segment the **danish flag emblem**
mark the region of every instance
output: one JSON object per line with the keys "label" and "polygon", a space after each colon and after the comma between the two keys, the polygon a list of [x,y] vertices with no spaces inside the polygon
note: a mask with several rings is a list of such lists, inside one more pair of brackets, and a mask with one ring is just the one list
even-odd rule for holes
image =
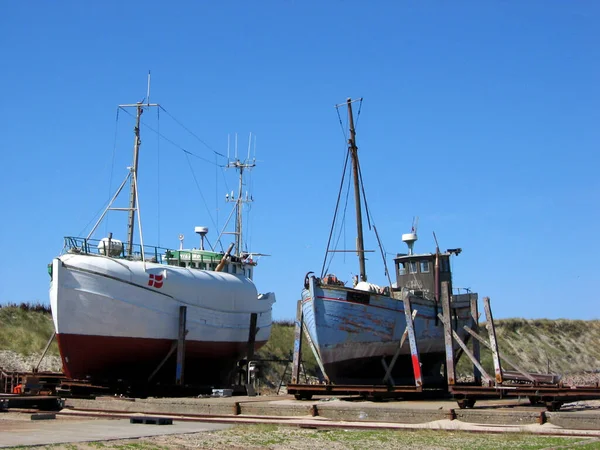
{"label": "danish flag emblem", "polygon": [[148,286],[157,288],[161,288],[163,285],[163,275],[159,275],[149,274]]}

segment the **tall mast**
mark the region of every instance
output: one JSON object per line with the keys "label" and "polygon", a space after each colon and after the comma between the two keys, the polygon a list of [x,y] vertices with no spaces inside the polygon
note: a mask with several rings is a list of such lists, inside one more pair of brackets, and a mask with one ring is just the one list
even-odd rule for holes
{"label": "tall mast", "polygon": [[234,162],[227,165],[228,168],[235,167],[239,172],[239,182],[237,199],[230,199],[236,202],[235,208],[236,212],[235,239],[235,253],[237,256],[241,255],[242,247],[242,237],[243,230],[242,215],[243,211],[242,209],[243,203],[247,203],[252,202],[252,199],[244,199],[243,194],[243,173],[245,168],[253,168],[255,165],[254,161],[250,162],[247,160],[246,162],[242,162],[237,159]]}
{"label": "tall mast", "polygon": [[135,107],[137,112],[136,115],[136,123],[134,129],[134,138],[133,161],[132,167],[130,167],[130,194],[128,212],[127,241],[127,255],[130,256],[133,254],[133,239],[135,223],[135,213],[138,209],[137,204],[137,178],[140,145],[141,147],[140,128],[141,116],[145,107],[159,107],[159,104],[153,104],[149,102],[150,94],[150,72],[148,75],[148,83],[146,103],[138,102],[135,104],[125,104],[119,105],[119,108],[128,108]]}
{"label": "tall mast", "polygon": [[127,255],[131,256],[133,252],[133,241],[135,217],[135,213],[137,201],[136,187],[139,155],[139,150],[141,142],[140,135],[140,121],[143,110],[142,103],[138,102],[136,105],[137,112],[136,117],[136,124],[134,128],[134,136],[133,164],[130,169],[131,173],[130,186],[130,192],[128,216],[127,237]]}
{"label": "tall mast", "polygon": [[355,140],[355,132],[352,108],[352,99],[348,97],[347,102],[349,125],[350,136],[348,140],[348,149],[350,153],[352,162],[354,190],[357,230],[357,249],[359,261],[359,269],[360,273],[359,278],[360,281],[367,281],[366,269],[365,268],[365,256],[363,235],[361,202],[359,173],[358,166],[358,149]]}

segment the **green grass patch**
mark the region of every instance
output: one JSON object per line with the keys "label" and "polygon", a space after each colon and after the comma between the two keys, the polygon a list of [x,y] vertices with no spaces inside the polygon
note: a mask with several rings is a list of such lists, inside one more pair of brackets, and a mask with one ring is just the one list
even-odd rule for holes
{"label": "green grass patch", "polygon": [[[54,331],[52,319],[49,309],[43,307],[37,308],[33,306],[25,304],[23,305],[6,305],[0,308],[0,350],[10,350],[28,356],[34,353],[41,352]],[[58,355],[58,346],[54,341],[49,350],[49,354]]]}

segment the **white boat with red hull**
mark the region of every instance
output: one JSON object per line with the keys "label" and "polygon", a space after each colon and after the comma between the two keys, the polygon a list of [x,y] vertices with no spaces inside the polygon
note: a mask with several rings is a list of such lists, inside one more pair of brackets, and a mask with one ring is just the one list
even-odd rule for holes
{"label": "white boat with red hull", "polygon": [[[66,237],[63,253],[50,264],[50,299],[55,331],[65,374],[75,379],[146,381],[161,364],[179,337],[180,306],[186,306],[185,363],[185,378],[187,383],[200,384],[226,385],[239,360],[247,353],[253,315],[256,319],[254,351],[265,344],[271,333],[273,293],[259,294],[252,280],[257,255],[243,251],[242,234],[242,206],[248,199],[242,196],[243,171],[254,166],[254,161],[237,159],[229,165],[239,170],[239,191],[235,202],[236,220],[234,241],[226,252],[204,248],[204,238],[208,230],[202,226],[195,229],[202,239],[199,249],[183,249],[183,235],[178,251],[143,245],[137,198],[137,171],[140,142],[139,131],[140,117],[145,108],[159,105],[138,103],[119,107],[135,107],[137,111],[135,133],[134,164],[104,213],[88,236],[84,238]],[[98,241],[91,238],[107,212],[112,209],[124,209],[129,213],[127,245],[111,236]],[[130,182],[130,208],[111,208],[127,181]],[[153,379],[174,381],[174,354]],[[140,244],[132,242],[136,212],[140,231]]]}

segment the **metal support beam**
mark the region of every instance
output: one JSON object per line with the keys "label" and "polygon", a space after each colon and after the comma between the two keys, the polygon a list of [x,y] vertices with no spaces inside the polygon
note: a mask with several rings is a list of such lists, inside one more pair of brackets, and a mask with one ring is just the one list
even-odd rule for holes
{"label": "metal support beam", "polygon": [[177,345],[177,352],[176,375],[176,385],[183,385],[184,381],[185,348],[186,325],[187,307],[185,306],[180,306],[179,311],[179,331]]}
{"label": "metal support beam", "polygon": [[500,359],[499,352],[494,324],[490,306],[490,300],[488,296],[483,299],[484,303],[484,309],[486,317],[486,326],[489,336],[489,340],[490,346],[492,353],[495,372],[495,378],[497,383],[502,383],[503,381],[502,369]]}
{"label": "metal support beam", "polygon": [[444,328],[444,338],[446,358],[446,365],[447,381],[448,385],[454,385],[456,381],[454,358],[454,351],[452,339],[452,330],[451,313],[449,289],[449,282],[442,282],[441,287],[441,299],[443,315],[440,319],[442,320]]}
{"label": "metal support beam", "polygon": [[[478,300],[478,294],[471,294],[470,297],[471,327],[475,332],[479,333],[479,323]],[[472,349],[473,357],[475,358],[473,370],[474,372],[474,380],[477,385],[481,384],[481,378],[482,372],[478,368],[475,362],[480,363],[480,347],[478,339],[472,339]]]}
{"label": "metal support beam", "polygon": [[406,324],[410,346],[414,377],[415,379],[415,384],[418,388],[422,388],[423,382],[422,378],[420,358],[413,324],[413,320],[409,295],[405,294],[403,299],[404,305]]}
{"label": "metal support beam", "polygon": [[291,384],[299,384],[300,371],[301,367],[302,349],[302,337],[303,319],[302,302],[300,299],[297,303],[297,311],[295,324],[294,337],[294,342]]}

